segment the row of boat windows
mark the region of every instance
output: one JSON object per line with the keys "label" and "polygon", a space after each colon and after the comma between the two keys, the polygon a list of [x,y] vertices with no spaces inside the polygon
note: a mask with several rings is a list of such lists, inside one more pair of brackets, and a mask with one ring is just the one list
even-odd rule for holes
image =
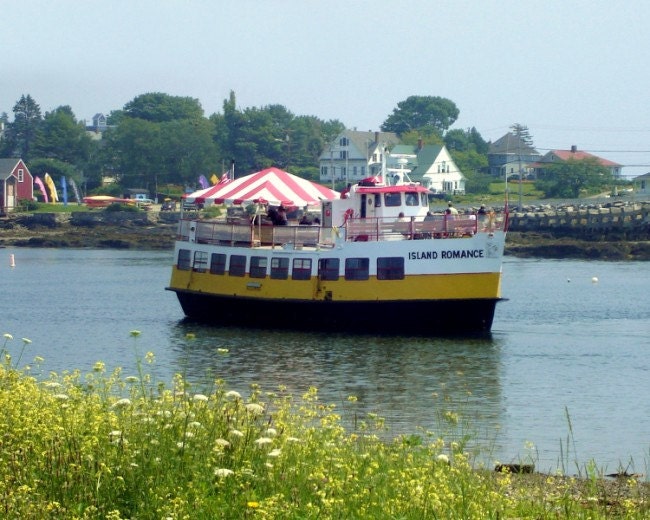
{"label": "row of boat windows", "polygon": [[[197,272],[208,272],[212,274],[245,277],[247,270],[247,256],[234,254],[230,255],[219,253],[210,254],[200,251],[195,251],[192,259],[192,250],[182,249],[179,252],[177,266],[179,270],[193,270]],[[270,259],[263,256],[251,256],[248,268],[248,274],[250,278],[264,278],[268,276],[272,279],[310,280],[312,275],[312,258],[295,258],[290,262],[290,258],[282,257],[274,257]],[[377,261],[376,270],[378,280],[399,280],[404,279],[404,257],[378,257]],[[343,276],[345,280],[369,280],[370,259],[366,258],[345,258]],[[317,261],[318,275],[321,280],[336,281],[341,277],[340,270],[341,258],[322,258]]]}

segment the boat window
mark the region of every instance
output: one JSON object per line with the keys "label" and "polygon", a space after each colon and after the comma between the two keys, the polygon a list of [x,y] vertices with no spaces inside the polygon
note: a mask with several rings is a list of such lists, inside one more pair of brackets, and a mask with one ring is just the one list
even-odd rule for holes
{"label": "boat window", "polygon": [[345,262],[345,280],[369,280],[369,258],[347,258]]}
{"label": "boat window", "polygon": [[375,194],[374,197],[374,206],[377,207],[381,207],[382,203],[381,202],[381,195],[379,194]]}
{"label": "boat window", "polygon": [[271,267],[270,278],[275,279],[288,279],[289,258],[271,258]]}
{"label": "boat window", "polygon": [[381,257],[377,259],[377,280],[400,280],[404,279],[404,257]]}
{"label": "boat window", "polygon": [[242,277],[245,276],[246,262],[246,256],[242,255],[231,255],[230,259],[229,268],[229,276],[238,276]]}
{"label": "boat window", "polygon": [[405,194],[405,202],[407,206],[418,206],[419,204],[419,198],[417,194],[418,193],[412,193],[410,192]]}
{"label": "boat window", "polygon": [[394,207],[401,206],[401,193],[386,193],[385,196],[385,203],[386,207]]}
{"label": "boat window", "polygon": [[178,253],[177,268],[180,270],[190,270],[191,266],[191,251],[187,249],[180,249]]}
{"label": "boat window", "polygon": [[319,260],[319,276],[321,280],[334,281],[339,280],[339,270],[340,260],[337,258],[324,258]]}
{"label": "boat window", "polygon": [[421,202],[420,205],[424,207],[428,207],[428,198],[426,193],[422,193],[420,194],[421,198]]}
{"label": "boat window", "polygon": [[197,272],[206,272],[208,264],[208,253],[201,251],[195,251],[194,255],[193,270]]}
{"label": "boat window", "polygon": [[226,262],[227,256],[224,254],[218,253],[214,253],[211,255],[210,274],[216,274],[221,275],[225,274],[226,266]]}
{"label": "boat window", "polygon": [[267,265],[268,261],[266,257],[254,256],[251,259],[250,271],[249,274],[251,278],[265,278],[267,271]]}
{"label": "boat window", "polygon": [[311,259],[305,259],[297,258],[293,260],[292,275],[292,279],[297,280],[309,280],[311,277]]}

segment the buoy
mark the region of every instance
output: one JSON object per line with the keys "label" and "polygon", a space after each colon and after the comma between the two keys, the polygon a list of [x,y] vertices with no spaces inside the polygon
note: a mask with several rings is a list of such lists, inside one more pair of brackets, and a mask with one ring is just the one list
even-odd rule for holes
{"label": "buoy", "polygon": [[10,267],[15,267],[15,259],[14,254],[11,254],[10,257]]}
{"label": "buoy", "polygon": [[597,277],[592,277],[591,281],[593,282],[591,283],[598,283],[598,281],[599,281]]}

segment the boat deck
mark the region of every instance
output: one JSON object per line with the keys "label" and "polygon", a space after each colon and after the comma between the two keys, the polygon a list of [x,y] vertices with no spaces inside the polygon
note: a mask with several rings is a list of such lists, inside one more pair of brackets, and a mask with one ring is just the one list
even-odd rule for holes
{"label": "boat deck", "polygon": [[332,227],[297,225],[277,226],[250,223],[246,221],[229,222],[222,219],[210,219],[200,220],[182,219],[179,225],[177,240],[234,247],[266,247],[321,248],[333,247],[339,241],[364,241],[426,240],[470,237],[480,233],[489,233],[504,229],[507,222],[503,215],[485,216],[463,215],[452,218],[444,216],[436,216],[429,220],[398,221],[394,218],[388,219],[373,218],[369,219],[349,218],[342,227]]}

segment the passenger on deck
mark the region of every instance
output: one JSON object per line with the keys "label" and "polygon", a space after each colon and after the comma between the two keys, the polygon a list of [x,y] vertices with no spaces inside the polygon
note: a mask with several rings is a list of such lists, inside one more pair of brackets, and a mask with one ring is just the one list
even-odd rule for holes
{"label": "passenger on deck", "polygon": [[282,206],[281,205],[278,209],[277,214],[275,225],[286,226],[288,223],[287,215],[286,213],[286,209]]}

